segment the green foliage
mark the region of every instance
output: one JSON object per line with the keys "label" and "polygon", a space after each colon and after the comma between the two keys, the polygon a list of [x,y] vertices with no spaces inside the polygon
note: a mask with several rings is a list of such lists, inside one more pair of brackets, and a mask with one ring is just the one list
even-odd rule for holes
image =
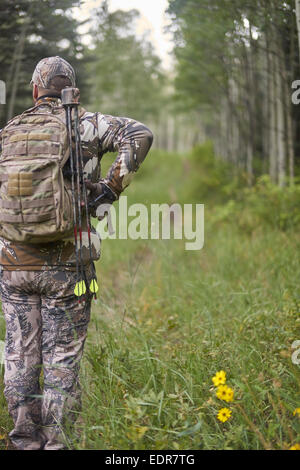
{"label": "green foliage", "polygon": [[208,200],[208,204],[212,204],[224,203],[237,194],[240,189],[244,188],[246,175],[240,173],[238,174],[236,169],[230,164],[221,159],[216,158],[214,151],[212,141],[207,142],[194,148],[189,155],[190,161],[192,162],[191,181],[188,191],[188,197],[204,201]]}
{"label": "green foliage", "polygon": [[236,26],[236,21],[240,14],[239,10],[233,9],[229,1],[222,2],[207,0],[170,0],[169,10],[175,29],[174,39],[176,44],[175,53],[177,60],[177,76],[175,81],[179,96],[184,99],[187,105],[192,108],[197,108],[204,104],[217,104],[220,100],[220,94],[226,93],[228,76],[228,69],[231,43],[231,39]]}
{"label": "green foliage", "polygon": [[95,25],[93,33],[95,47],[90,53],[92,61],[90,68],[91,98],[91,109],[108,114],[128,116],[143,121],[158,114],[163,104],[162,88],[164,84],[164,78],[160,68],[160,60],[155,54],[152,46],[146,37],[139,39],[133,34],[133,27],[139,15],[136,10],[124,11],[118,10],[112,13],[108,11],[107,1],[95,12]]}
{"label": "green foliage", "polygon": [[282,188],[272,183],[268,175],[261,175],[252,187],[246,187],[246,175],[242,172],[238,172],[229,164],[215,157],[211,141],[197,147],[191,152],[191,159],[194,169],[192,180],[189,190],[190,197],[199,197],[204,201],[209,199],[210,211],[208,215],[213,224],[230,223],[234,222],[239,229],[251,232],[268,225],[274,229],[286,231],[286,230],[299,228],[300,222],[300,185],[296,180],[294,185],[288,185]]}
{"label": "green foliage", "polygon": [[[3,0],[0,5],[1,22],[0,27],[0,59],[1,67],[0,78],[7,83],[7,105],[0,108],[0,129],[6,121],[8,105],[10,101],[13,80],[17,77],[17,92],[16,101],[13,107],[13,114],[16,115],[32,105],[31,89],[29,83],[35,66],[40,59],[54,55],[59,55],[69,61],[75,69],[77,77],[77,84],[81,90],[83,99],[85,95],[85,89],[86,75],[83,68],[87,59],[82,56],[83,50],[77,30],[80,23],[70,15],[70,9],[78,5],[79,0],[69,0],[62,2],[55,0],[46,0],[42,2],[37,0],[21,0],[12,2],[8,0]],[[22,56],[18,56],[22,44],[22,32],[25,28],[24,48]]]}
{"label": "green foliage", "polygon": [[300,222],[300,216],[299,212],[300,202],[300,188],[299,184],[288,186],[281,188],[271,182],[269,176],[263,175],[253,187],[244,189],[239,192],[236,199],[231,199],[222,207],[216,209],[214,217],[214,221],[223,222],[232,220],[243,230],[253,231],[267,225],[273,228],[285,231],[289,229],[295,229],[299,228]]}
{"label": "green foliage", "polygon": [[[278,2],[274,0],[170,0],[168,12],[171,19],[170,30],[173,34],[175,46],[174,51],[176,59],[175,96],[182,109],[195,110],[201,115],[206,134],[218,144],[219,152],[223,158],[246,170],[249,175],[249,181],[255,173],[261,174],[269,170],[273,180],[281,183],[283,175],[287,174],[289,168],[292,180],[292,159],[291,152],[295,152],[298,160],[298,137],[292,128],[298,129],[299,109],[294,105],[291,109],[290,84],[297,79],[295,74],[299,67],[299,51],[297,45],[297,32],[295,18],[295,1]],[[280,67],[284,85],[282,92],[276,91],[276,99],[271,97],[271,84],[279,80],[271,63],[274,56],[279,56],[281,63]],[[278,104],[274,119],[282,103],[284,127],[283,131],[277,125],[272,124],[274,102]],[[284,150],[279,150],[277,134],[284,134]],[[272,169],[278,159],[277,170]],[[284,164],[279,164],[279,160],[285,160]],[[280,152],[285,155],[279,157]]]}

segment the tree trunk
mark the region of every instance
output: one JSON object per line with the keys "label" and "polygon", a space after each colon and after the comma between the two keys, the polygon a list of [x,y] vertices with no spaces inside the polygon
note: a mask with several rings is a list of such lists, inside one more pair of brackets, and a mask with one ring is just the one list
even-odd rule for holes
{"label": "tree trunk", "polygon": [[[289,184],[293,186],[294,180],[294,163],[295,159],[294,148],[294,141],[293,128],[292,113],[291,105],[289,105],[287,111],[287,149],[288,153],[289,169]],[[287,92],[289,91],[288,89]]]}
{"label": "tree trunk", "polygon": [[272,182],[277,184],[277,167],[278,141],[277,134],[278,130],[277,125],[277,101],[276,97],[277,83],[278,76],[276,72],[277,71],[276,64],[276,56],[274,50],[274,28],[271,28],[270,43],[271,45],[269,54],[270,74],[270,118],[269,141],[269,174]]}
{"label": "tree trunk", "polygon": [[272,80],[270,69],[270,56],[269,45],[268,30],[267,30],[263,37],[264,41],[264,49],[262,52],[262,61],[264,69],[262,74],[263,78],[263,84],[262,88],[263,98],[263,122],[264,124],[262,128],[262,144],[263,148],[262,155],[263,160],[262,169],[263,173],[267,173],[267,168],[268,162],[270,155],[270,128],[271,108],[270,83]]}
{"label": "tree trunk", "polygon": [[29,24],[29,18],[26,18],[22,26],[17,50],[18,51],[15,63],[15,67],[14,71],[12,84],[10,97],[8,107],[7,117],[7,121],[13,117],[16,97],[18,88],[20,71],[23,55],[26,39],[26,35]]}
{"label": "tree trunk", "polygon": [[276,89],[277,111],[277,128],[278,150],[278,180],[279,186],[283,187],[285,185],[286,171],[285,145],[285,133],[284,106],[283,91],[283,82],[281,72],[281,63],[280,56],[275,57],[276,65]]}
{"label": "tree trunk", "polygon": [[295,0],[296,19],[297,28],[298,38],[299,54],[299,58],[300,56],[300,0]]}

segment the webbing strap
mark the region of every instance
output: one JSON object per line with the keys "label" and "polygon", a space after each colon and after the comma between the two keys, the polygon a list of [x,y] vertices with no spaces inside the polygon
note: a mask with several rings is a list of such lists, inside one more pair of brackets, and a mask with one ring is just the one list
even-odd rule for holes
{"label": "webbing strap", "polygon": [[21,215],[23,214],[15,215],[5,214],[1,213],[0,216],[0,222],[15,223],[26,223],[37,222],[41,222],[53,219],[57,218],[56,217],[55,211],[51,211],[49,212],[44,214],[34,215]]}
{"label": "webbing strap", "polygon": [[20,209],[41,207],[45,207],[49,205],[54,206],[54,202],[53,197],[48,197],[50,198],[36,199],[24,201],[22,200],[12,200],[14,201],[8,200],[0,199],[0,207],[8,209]]}
{"label": "webbing strap", "polygon": [[[52,176],[52,172],[51,169],[47,168],[44,168],[46,169],[40,171],[36,171],[32,172],[32,179],[39,180],[41,180]],[[0,174],[0,182],[3,182],[8,181],[9,175],[10,174]]]}
{"label": "webbing strap", "polygon": [[15,142],[23,141],[26,140],[47,141],[55,141],[59,140],[57,134],[39,133],[19,133],[21,134],[17,134],[10,136],[9,141],[10,143]]}

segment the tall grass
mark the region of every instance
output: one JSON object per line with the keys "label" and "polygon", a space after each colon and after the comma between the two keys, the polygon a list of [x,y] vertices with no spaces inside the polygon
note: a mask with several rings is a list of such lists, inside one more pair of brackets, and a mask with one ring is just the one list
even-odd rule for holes
{"label": "tall grass", "polygon": [[[101,293],[94,306],[81,372],[83,408],[78,418],[75,431],[69,435],[70,446],[81,449],[286,449],[300,441],[300,419],[292,413],[300,405],[299,396],[300,368],[291,361],[293,341],[300,339],[299,316],[300,237],[297,231],[297,220],[282,226],[270,223],[257,211],[250,210],[240,177],[232,178],[230,169],[206,157],[211,151],[208,145],[189,155],[176,155],[153,151],[147,158],[127,193],[129,202],[157,203],[196,202],[205,204],[205,244],[201,251],[186,251],[182,240],[104,240],[102,261],[97,266]],[[221,369],[227,372],[227,382],[234,390],[234,402],[226,403],[217,398],[212,378]],[[7,434],[9,422],[1,394],[0,433]],[[231,418],[223,424],[217,418],[217,412],[225,406],[232,410]],[[263,197],[263,209],[268,212],[267,201]],[[276,215],[277,209],[270,204],[268,209]],[[232,201],[230,211],[224,208]]]}

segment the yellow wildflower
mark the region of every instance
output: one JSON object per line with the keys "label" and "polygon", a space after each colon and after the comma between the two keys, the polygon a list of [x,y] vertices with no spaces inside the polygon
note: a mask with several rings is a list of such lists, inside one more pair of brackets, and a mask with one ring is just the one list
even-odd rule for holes
{"label": "yellow wildflower", "polygon": [[222,408],[218,413],[217,417],[219,421],[224,422],[226,422],[231,416],[232,411],[230,409],[226,408]]}
{"label": "yellow wildflower", "polygon": [[234,393],[233,389],[229,387],[226,385],[222,385],[218,387],[216,394],[217,398],[218,398],[227,402],[232,402]]}
{"label": "yellow wildflower", "polygon": [[300,450],[300,444],[296,443],[298,444],[296,444],[289,448],[291,449],[288,450]]}
{"label": "yellow wildflower", "polygon": [[225,401],[227,402],[231,402],[233,401],[234,391],[232,388],[228,387],[227,390],[227,395]]}
{"label": "yellow wildflower", "polygon": [[298,415],[299,417],[300,415],[300,408],[296,408],[293,413],[294,416]]}
{"label": "yellow wildflower", "polygon": [[222,371],[217,372],[215,376],[212,379],[213,382],[216,387],[218,387],[220,385],[224,385],[226,382],[226,375],[225,371],[221,370]]}

